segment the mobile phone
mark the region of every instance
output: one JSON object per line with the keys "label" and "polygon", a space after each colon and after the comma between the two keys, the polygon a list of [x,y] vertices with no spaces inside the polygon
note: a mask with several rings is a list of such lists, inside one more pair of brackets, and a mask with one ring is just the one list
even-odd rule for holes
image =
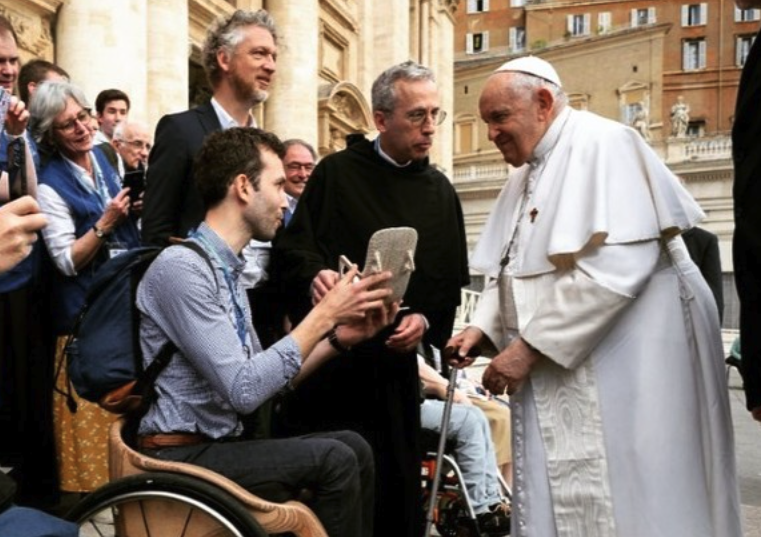
{"label": "mobile phone", "polygon": [[459,356],[459,347],[447,346],[442,353],[442,360],[448,362],[451,366],[455,363],[462,363],[468,361],[468,359],[473,359],[481,356],[482,352],[481,348],[475,344],[468,351],[465,357]]}
{"label": "mobile phone", "polygon": [[10,103],[11,93],[3,87],[0,86],[0,131],[4,130],[4,125]]}
{"label": "mobile phone", "polygon": [[125,172],[123,183],[123,187],[130,187],[130,192],[129,190],[130,203],[133,204],[139,199],[145,187],[145,170],[141,167],[137,168],[137,169]]}
{"label": "mobile phone", "polygon": [[28,182],[26,164],[26,147],[24,137],[19,137],[9,142],[7,147],[8,167],[8,187],[10,201],[24,196],[28,193]]}

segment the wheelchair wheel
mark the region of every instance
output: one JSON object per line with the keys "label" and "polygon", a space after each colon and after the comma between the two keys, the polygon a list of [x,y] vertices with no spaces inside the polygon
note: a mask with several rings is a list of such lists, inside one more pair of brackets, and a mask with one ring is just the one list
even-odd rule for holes
{"label": "wheelchair wheel", "polygon": [[217,487],[193,477],[169,473],[147,473],[122,478],[109,483],[86,496],[66,515],[67,519],[80,525],[80,536],[85,537],[157,537],[190,537],[204,535],[232,537],[267,537],[267,534],[239,500]]}

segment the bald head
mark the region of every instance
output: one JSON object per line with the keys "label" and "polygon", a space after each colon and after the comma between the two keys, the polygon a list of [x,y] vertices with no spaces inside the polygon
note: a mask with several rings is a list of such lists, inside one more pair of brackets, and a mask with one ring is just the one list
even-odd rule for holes
{"label": "bald head", "polygon": [[152,144],[152,136],[151,132],[146,125],[140,122],[132,121],[127,121],[118,124],[114,131],[113,144],[123,161],[127,170],[135,169],[140,166],[145,167]]}

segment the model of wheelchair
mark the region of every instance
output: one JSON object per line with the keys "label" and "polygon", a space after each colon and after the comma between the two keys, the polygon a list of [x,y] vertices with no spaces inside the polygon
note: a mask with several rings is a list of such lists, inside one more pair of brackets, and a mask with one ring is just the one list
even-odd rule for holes
{"label": "model of wheelchair", "polygon": [[250,493],[232,481],[212,471],[190,464],[158,460],[143,455],[132,448],[130,428],[123,418],[116,421],[111,428],[109,442],[110,482],[87,496],[72,509],[66,518],[79,524],[82,536],[149,537],[265,537],[269,535],[290,534],[300,537],[328,537],[325,529],[311,510],[302,503],[295,501],[272,503]]}

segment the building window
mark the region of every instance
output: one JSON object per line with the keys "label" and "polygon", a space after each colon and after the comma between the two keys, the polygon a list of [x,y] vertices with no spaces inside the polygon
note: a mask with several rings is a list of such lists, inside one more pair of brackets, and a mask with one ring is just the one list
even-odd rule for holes
{"label": "building window", "polygon": [[707,15],[708,7],[707,3],[701,3],[699,4],[690,4],[681,6],[681,22],[682,26],[697,26],[706,25],[707,21]]}
{"label": "building window", "polygon": [[698,39],[689,39],[683,41],[683,70],[688,71],[702,69],[706,68],[706,42],[704,38]]}
{"label": "building window", "polygon": [[640,9],[631,9],[631,26],[634,27],[644,26],[650,24],[654,24],[656,21],[656,10],[655,7]]}
{"label": "building window", "polygon": [[510,0],[510,7],[521,7],[525,6],[526,2],[526,0]]}
{"label": "building window", "polygon": [[761,20],[761,9],[740,9],[735,6],[735,22],[741,22],[756,21]]}
{"label": "building window", "polygon": [[567,15],[567,31],[570,36],[580,36],[589,35],[590,31],[590,15],[588,14]]}
{"label": "building window", "polygon": [[467,9],[467,13],[480,13],[489,11],[489,0],[468,0]]}
{"label": "building window", "polygon": [[736,40],[736,67],[743,67],[746,61],[752,45],[755,39],[755,34],[751,35],[745,36],[738,36]]}
{"label": "building window", "polygon": [[606,33],[610,31],[612,27],[612,17],[610,12],[602,12],[598,14],[598,33]]}
{"label": "building window", "polygon": [[524,27],[513,27],[509,29],[509,45],[511,52],[520,52],[525,50],[526,44],[526,35]]}
{"label": "building window", "polygon": [[466,37],[466,54],[476,54],[486,52],[489,47],[489,32],[482,32],[480,33],[469,33]]}
{"label": "building window", "polygon": [[455,121],[455,153],[458,154],[472,153],[475,149],[476,121],[474,117],[469,115]]}
{"label": "building window", "polygon": [[705,134],[706,126],[706,122],[703,120],[697,120],[693,121],[690,121],[687,128],[686,135],[689,137],[703,137]]}

